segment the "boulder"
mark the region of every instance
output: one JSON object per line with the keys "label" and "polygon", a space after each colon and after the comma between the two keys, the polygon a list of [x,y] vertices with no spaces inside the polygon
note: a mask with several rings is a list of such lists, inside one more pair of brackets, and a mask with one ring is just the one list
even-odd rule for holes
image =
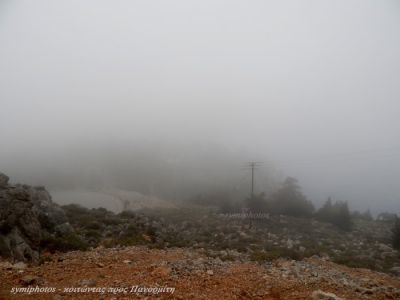
{"label": "boulder", "polygon": [[19,184],[15,185],[8,184],[9,178],[0,172],[0,256],[6,257],[10,257],[18,261],[27,261],[38,262],[39,256],[40,244],[44,237],[71,232],[72,228],[67,221],[65,213],[57,204],[53,202],[49,193],[42,187],[34,187]]}
{"label": "boulder", "polygon": [[6,187],[8,185],[9,177],[6,175],[2,173],[0,173],[0,188]]}

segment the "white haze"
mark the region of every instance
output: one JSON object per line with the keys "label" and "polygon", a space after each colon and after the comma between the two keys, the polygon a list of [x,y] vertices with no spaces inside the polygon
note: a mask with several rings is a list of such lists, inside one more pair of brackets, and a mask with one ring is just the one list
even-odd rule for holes
{"label": "white haze", "polygon": [[[241,168],[247,160],[265,161],[256,189],[266,190],[284,176],[296,177],[308,197],[317,205],[329,197],[349,201],[352,208],[363,210],[369,208],[374,212],[400,210],[400,54],[400,5],[398,1],[343,0],[339,1],[116,1],[4,1],[0,1],[0,169],[17,181],[57,187],[62,180],[64,186],[74,185],[87,175],[100,177],[103,184],[131,187],[128,183],[115,182],[115,173],[103,171],[114,168],[119,175],[129,174],[131,167],[146,174],[145,178],[158,184],[165,179],[170,190],[196,181],[197,187],[215,185],[237,186],[246,174]],[[180,167],[161,168],[160,164],[183,162]],[[156,164],[152,172],[145,167]],[[141,192],[152,192],[147,186]]]}

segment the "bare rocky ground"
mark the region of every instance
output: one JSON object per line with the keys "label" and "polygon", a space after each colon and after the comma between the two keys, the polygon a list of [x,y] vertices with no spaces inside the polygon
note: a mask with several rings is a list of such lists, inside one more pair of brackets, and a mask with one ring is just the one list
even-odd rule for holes
{"label": "bare rocky ground", "polygon": [[[46,262],[38,266],[28,266],[20,263],[14,264],[3,260],[0,264],[0,299],[210,299],[352,299],[400,299],[400,280],[394,276],[365,269],[355,269],[333,263],[325,259],[313,257],[298,261],[282,259],[262,263],[252,262],[240,257],[234,261],[223,261],[219,258],[213,258],[205,255],[203,250],[183,249],[172,249],[164,250],[133,246],[116,248],[98,248],[83,252],[75,251],[64,253],[48,254]],[[28,287],[55,288],[53,293],[12,293],[12,288]],[[161,292],[155,295],[154,290],[139,293],[140,287],[150,288],[159,287]],[[175,289],[173,293],[161,289],[167,287]],[[136,292],[131,292],[133,286],[138,286]],[[86,289],[92,289],[91,292],[82,292]],[[101,288],[105,288],[104,294],[100,292]],[[65,292],[64,288],[72,288]]]}
{"label": "bare rocky ground", "polygon": [[400,299],[400,253],[391,247],[391,229],[393,225],[389,222],[354,220],[354,227],[349,231],[343,231],[332,225],[314,220],[275,215],[260,219],[244,218],[232,215],[222,215],[212,208],[195,206],[171,208],[156,208],[137,211],[125,211],[117,214],[103,208],[89,209],[76,205],[59,206],[53,202],[50,195],[44,188],[8,183],[9,177],[0,173],[0,299],[235,299]]}

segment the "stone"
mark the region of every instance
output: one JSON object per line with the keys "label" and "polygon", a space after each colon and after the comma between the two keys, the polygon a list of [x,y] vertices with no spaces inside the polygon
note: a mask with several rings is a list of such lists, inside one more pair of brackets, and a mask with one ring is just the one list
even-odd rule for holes
{"label": "stone", "polygon": [[374,289],[370,288],[368,289],[364,289],[363,294],[370,295],[372,295],[374,293]]}
{"label": "stone", "polygon": [[24,270],[28,267],[27,266],[24,262],[19,262],[15,263],[12,267],[13,269],[18,270]]}
{"label": "stone", "polygon": [[32,275],[27,275],[23,277],[20,280],[21,283],[26,286],[30,285],[39,284],[43,282],[43,279],[40,277]]}
{"label": "stone", "polygon": [[208,270],[205,272],[209,275],[214,275],[214,274],[213,270]]}
{"label": "stone", "polygon": [[320,290],[317,290],[312,293],[311,298],[313,300],[345,300],[341,298],[332,293],[324,292]]}
{"label": "stone", "polygon": [[92,287],[96,286],[97,283],[96,280],[92,279],[85,279],[81,280],[78,284],[79,286],[84,287]]}
{"label": "stone", "polygon": [[383,252],[391,252],[393,251],[392,247],[389,246],[381,243],[381,244],[378,245],[379,250]]}
{"label": "stone", "polygon": [[193,260],[193,265],[198,266],[202,265],[203,263],[204,265],[204,261],[205,262],[203,258],[199,258],[195,260]]}

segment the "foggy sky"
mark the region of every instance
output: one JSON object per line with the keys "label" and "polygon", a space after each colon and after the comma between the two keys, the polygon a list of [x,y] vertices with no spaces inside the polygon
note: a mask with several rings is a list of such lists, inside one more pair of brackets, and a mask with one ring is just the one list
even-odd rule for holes
{"label": "foggy sky", "polygon": [[171,145],[192,145],[192,161],[205,149],[224,149],[237,164],[238,177],[242,175],[240,168],[247,160],[265,161],[264,168],[297,178],[305,193],[313,202],[320,203],[330,196],[334,199],[350,201],[351,208],[400,211],[400,117],[400,5],[398,1],[318,1],[98,1],[0,1],[0,170],[13,176],[15,181],[27,180],[23,172],[36,172],[41,179],[42,164],[60,174],[65,165],[57,163],[61,157],[72,159],[76,153],[104,151],[104,146],[149,143],[161,151]]}

